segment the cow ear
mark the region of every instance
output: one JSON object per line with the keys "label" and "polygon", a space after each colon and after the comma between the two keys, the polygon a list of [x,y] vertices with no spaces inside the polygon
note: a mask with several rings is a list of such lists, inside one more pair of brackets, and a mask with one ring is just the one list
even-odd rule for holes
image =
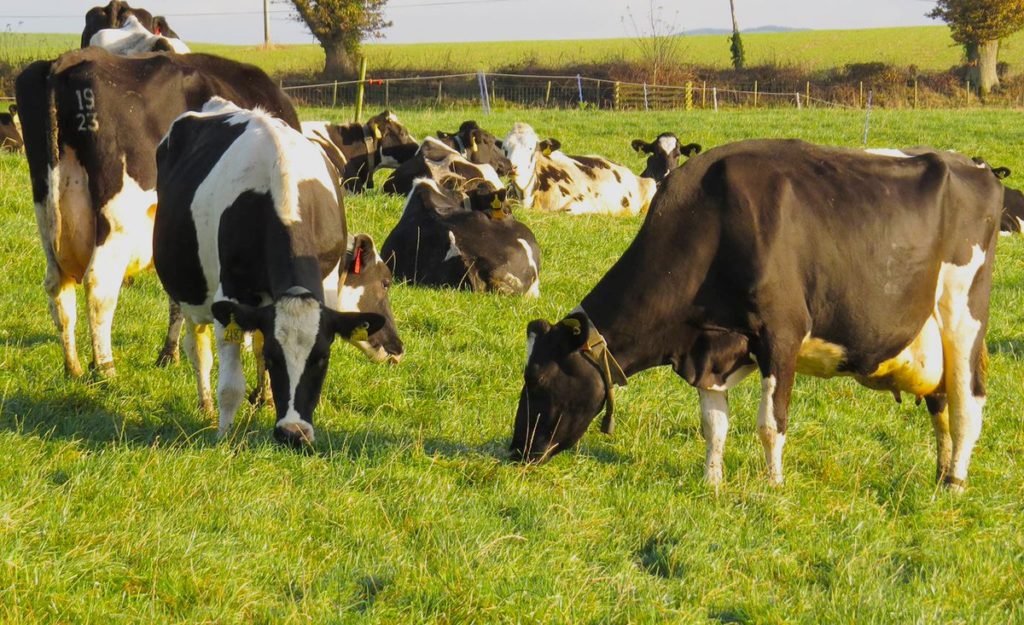
{"label": "cow ear", "polygon": [[497,139],[495,139],[495,144],[498,148],[503,150],[504,146],[504,144],[503,140]]}
{"label": "cow ear", "polygon": [[[452,153],[451,150],[445,148],[444,144],[432,141],[425,141],[421,146],[419,152],[427,161],[441,161],[448,157]],[[439,133],[440,137],[443,133]],[[445,135],[449,137],[452,135]]]}
{"label": "cow ear", "polygon": [[552,152],[561,149],[561,142],[553,138],[549,138],[538,143],[538,150],[542,152],[546,156],[550,156]]}
{"label": "cow ear", "polygon": [[214,317],[223,327],[227,328],[233,323],[246,332],[251,332],[265,327],[271,310],[273,306],[255,307],[226,300],[214,302],[212,306],[212,312]]}
{"label": "cow ear", "polygon": [[1011,169],[1004,167],[1000,167],[998,168],[993,168],[992,172],[997,178],[1001,180],[1006,178],[1011,175]]}
{"label": "cow ear", "polygon": [[350,342],[357,342],[366,341],[368,337],[381,329],[385,323],[384,317],[375,313],[343,313],[324,307],[323,312],[325,317],[324,322],[328,331]]}
{"label": "cow ear", "polygon": [[636,139],[631,142],[632,148],[637,152],[641,152],[650,153],[650,145],[645,141],[641,139]]}
{"label": "cow ear", "polygon": [[371,237],[367,234],[360,233],[354,237],[353,245],[349,264],[347,268],[349,272],[358,274],[368,265],[376,262],[377,256],[374,243]]}
{"label": "cow ear", "polygon": [[443,131],[438,130],[435,135],[440,139],[444,140],[447,139],[451,139],[453,135],[449,133],[447,133]]}
{"label": "cow ear", "polygon": [[9,111],[12,116],[16,116],[18,111],[18,108],[16,104],[11,104],[9,107]]}
{"label": "cow ear", "polygon": [[568,351],[578,351],[588,344],[590,331],[590,324],[589,319],[584,312],[576,312],[571,314],[558,323],[558,328],[567,346]]}
{"label": "cow ear", "polygon": [[695,143],[684,145],[680,150],[682,154],[688,157],[698,154],[702,151],[702,146]]}
{"label": "cow ear", "polygon": [[551,330],[551,326],[549,322],[543,319],[537,319],[528,323],[527,328],[527,335],[528,339],[532,337],[542,336]]}

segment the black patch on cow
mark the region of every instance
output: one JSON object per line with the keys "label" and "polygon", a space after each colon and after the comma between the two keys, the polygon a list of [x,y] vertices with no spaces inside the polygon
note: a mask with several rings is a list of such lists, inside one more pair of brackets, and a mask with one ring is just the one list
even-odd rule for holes
{"label": "black patch on cow", "polygon": [[615,169],[612,170],[613,175],[618,183],[622,183],[622,178],[619,172]]}
{"label": "black patch on cow", "polygon": [[543,192],[548,191],[556,184],[564,182],[571,185],[572,180],[567,171],[559,167],[546,163],[540,166],[537,183],[539,191]]}

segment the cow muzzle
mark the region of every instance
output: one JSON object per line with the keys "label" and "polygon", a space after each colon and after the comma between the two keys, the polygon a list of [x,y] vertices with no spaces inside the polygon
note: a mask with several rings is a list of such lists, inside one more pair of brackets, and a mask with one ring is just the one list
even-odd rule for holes
{"label": "cow muzzle", "polygon": [[275,427],[273,434],[275,441],[283,445],[296,449],[301,449],[311,446],[315,440],[315,436],[313,427],[310,423],[303,421],[296,422],[280,423]]}

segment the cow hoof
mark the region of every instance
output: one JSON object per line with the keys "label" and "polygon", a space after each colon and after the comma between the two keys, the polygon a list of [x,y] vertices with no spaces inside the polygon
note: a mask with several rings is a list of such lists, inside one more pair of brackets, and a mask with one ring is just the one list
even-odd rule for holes
{"label": "cow hoof", "polygon": [[941,482],[950,493],[960,494],[966,491],[966,479],[959,479],[949,475],[946,475]]}
{"label": "cow hoof", "polygon": [[212,416],[215,412],[214,408],[214,404],[212,398],[205,397],[200,401],[199,406],[200,410],[207,415]]}
{"label": "cow hoof", "polygon": [[274,440],[280,444],[296,449],[302,449],[312,446],[314,439],[313,432],[311,426],[303,426],[295,423],[291,423],[283,427],[279,426],[274,428],[273,434]]}
{"label": "cow hoof", "polygon": [[179,355],[177,351],[173,351],[173,352],[165,350],[159,354],[155,364],[158,367],[165,367],[179,363]]}
{"label": "cow hoof", "polygon": [[96,377],[102,379],[108,379],[116,377],[116,369],[113,361],[108,361],[106,362],[97,364],[95,362],[91,364],[91,370]]}
{"label": "cow hoof", "polygon": [[76,363],[70,365],[66,363],[64,368],[66,376],[70,378],[81,378],[85,373],[83,369],[80,364],[76,362]]}
{"label": "cow hoof", "polygon": [[704,478],[705,482],[717,492],[723,484],[723,472],[720,466],[705,469]]}

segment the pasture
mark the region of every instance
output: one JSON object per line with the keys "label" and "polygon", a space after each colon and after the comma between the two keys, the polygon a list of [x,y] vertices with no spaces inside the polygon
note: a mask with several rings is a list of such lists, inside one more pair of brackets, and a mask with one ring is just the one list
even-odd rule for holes
{"label": "pasture", "polygon": [[[697,394],[666,368],[639,374],[618,394],[616,434],[605,438],[594,426],[578,448],[534,469],[505,462],[524,359],[525,325],[535,317],[556,320],[573,308],[628,244],[643,219],[517,213],[535,232],[543,250],[539,301],[396,285],[391,302],[407,353],[398,367],[371,365],[352,347],[337,342],[316,420],[315,452],[296,454],[271,442],[272,412],[243,407],[229,440],[217,442],[216,425],[197,409],[192,374],[186,362],[162,370],[153,365],[165,328],[166,303],[156,276],[148,273],[123,290],[113,333],[119,376],[107,382],[67,381],[42,287],[43,265],[23,156],[1,155],[0,168],[0,458],[0,621],[12,623],[572,623],[597,622],[764,623],[1008,623],[1024,617],[1024,240],[1000,240],[989,333],[989,399],[967,493],[957,498],[934,486],[933,432],[925,409],[840,379],[797,378],[783,487],[768,486],[755,423],[760,387],[755,375],[731,393],[732,425],[725,457],[727,483],[717,495],[702,483],[703,448]],[[668,130],[706,147],[748,137],[796,137],[828,144],[860,146],[863,113],[824,110],[672,113],[513,111],[484,116],[470,111],[398,112],[418,139],[473,117],[501,137],[515,120],[530,121],[542,136],[556,136],[568,153],[600,153],[640,171],[643,160],[629,149],[629,140]],[[874,112],[869,146],[930,145],[975,154],[1024,174],[1024,136],[1017,111]],[[351,231],[371,233],[379,245],[397,220],[404,200],[371,193],[346,199]],[[302,110],[303,119],[337,118],[337,111]],[[80,345],[88,344],[80,305]]]}

